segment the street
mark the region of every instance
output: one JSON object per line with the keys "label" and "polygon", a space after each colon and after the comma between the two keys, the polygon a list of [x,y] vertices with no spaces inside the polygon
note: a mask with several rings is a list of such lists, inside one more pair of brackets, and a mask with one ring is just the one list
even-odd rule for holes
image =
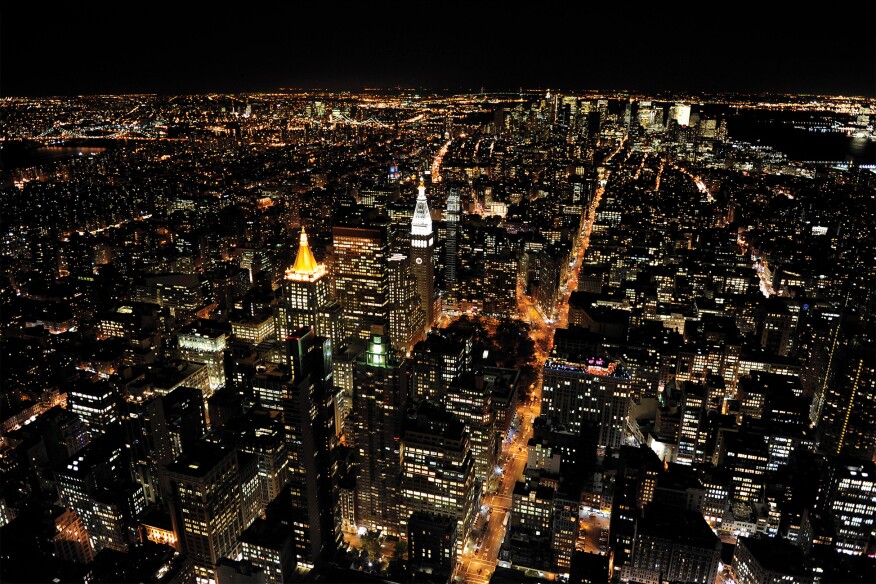
{"label": "street", "polygon": [[[605,188],[604,183],[598,185],[591,204],[586,212],[578,249],[566,283],[563,287],[560,303],[559,317],[556,322],[547,323],[531,299],[518,290],[518,308],[521,319],[531,324],[531,337],[535,343],[535,365],[539,375],[530,390],[531,399],[518,404],[517,414],[519,429],[511,441],[503,443],[499,461],[499,476],[488,481],[488,488],[492,489],[482,498],[482,504],[488,508],[486,526],[481,528],[483,519],[479,518],[472,533],[474,537],[467,542],[454,572],[454,580],[474,584],[487,584],[496,567],[500,548],[505,536],[507,515],[511,510],[515,483],[523,478],[528,453],[527,446],[533,432],[533,420],[541,414],[542,368],[552,349],[554,331],[557,326],[568,326],[568,296],[577,288],[577,276],[588,246],[595,216]],[[599,517],[581,520],[586,532],[585,549],[599,554],[601,529],[607,529],[608,519]],[[622,141],[606,160],[617,154],[623,147]]]}

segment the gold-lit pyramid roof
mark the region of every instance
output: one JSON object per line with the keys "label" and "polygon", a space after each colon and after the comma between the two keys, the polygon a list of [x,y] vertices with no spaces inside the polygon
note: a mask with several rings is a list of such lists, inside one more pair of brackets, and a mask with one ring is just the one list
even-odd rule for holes
{"label": "gold-lit pyramid roof", "polygon": [[302,228],[298,253],[294,264],[286,272],[286,279],[301,280],[313,279],[324,274],[324,266],[317,263],[309,246],[308,239],[305,230]]}

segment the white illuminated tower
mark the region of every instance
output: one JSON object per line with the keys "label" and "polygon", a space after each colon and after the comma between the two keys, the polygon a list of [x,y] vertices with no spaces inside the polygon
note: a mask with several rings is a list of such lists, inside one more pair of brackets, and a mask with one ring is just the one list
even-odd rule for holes
{"label": "white illuminated tower", "polygon": [[434,241],[434,236],[431,217],[425,193],[425,187],[421,178],[418,195],[411,225],[411,268],[416,280],[427,328],[432,327],[434,316],[434,265],[433,261]]}

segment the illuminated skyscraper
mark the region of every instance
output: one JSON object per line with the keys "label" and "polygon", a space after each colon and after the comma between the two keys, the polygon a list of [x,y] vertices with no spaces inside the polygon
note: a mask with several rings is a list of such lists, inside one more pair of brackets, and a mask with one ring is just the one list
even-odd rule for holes
{"label": "illuminated skyscraper", "polygon": [[470,370],[472,365],[471,342],[465,342],[455,341],[439,332],[432,332],[423,340],[417,343],[411,354],[410,373],[410,396],[416,400],[431,399],[435,400],[441,398],[452,381],[464,372]]}
{"label": "illuminated skyscraper", "polygon": [[331,339],[333,347],[340,347],[344,336],[341,324],[341,308],[338,302],[333,300],[327,271],[324,264],[317,263],[309,246],[307,235],[302,228],[297,256],[293,265],[286,270],[283,286],[283,297],[275,309],[275,322],[278,340],[283,341],[294,331],[304,327],[312,327],[317,335]]}
{"label": "illuminated skyscraper", "polygon": [[830,467],[820,488],[819,502],[827,511],[836,533],[836,546],[839,551],[851,554],[863,554],[867,552],[868,544],[871,539],[876,519],[876,465],[870,460],[838,459]]}
{"label": "illuminated skyscraper", "polygon": [[210,330],[204,326],[190,325],[178,334],[177,339],[178,348],[177,353],[179,358],[185,360],[206,365],[208,371],[210,391],[203,396],[208,399],[214,391],[225,385],[224,358],[224,351],[227,345],[227,335],[224,331]]}
{"label": "illuminated skyscraper", "polygon": [[375,325],[369,345],[353,366],[354,396],[351,413],[353,444],[358,456],[359,469],[356,488],[357,525],[369,529],[381,529],[388,535],[398,535],[400,523],[401,434],[406,398],[403,381],[405,376],[406,363],[392,346],[383,326]]}
{"label": "illuminated skyscraper", "polygon": [[445,249],[446,253],[445,284],[447,295],[447,303],[454,305],[458,302],[458,291],[457,286],[458,278],[457,257],[459,242],[459,222],[461,217],[460,200],[460,189],[456,187],[449,188],[445,214],[445,220],[447,224],[447,231]]}
{"label": "illuminated skyscraper", "polygon": [[335,267],[335,279],[337,294],[343,310],[344,330],[345,336],[363,340],[368,340],[372,325],[387,323],[390,306],[389,295],[389,277],[387,262],[389,255],[388,229],[385,224],[372,227],[353,225],[337,225],[333,227],[333,236]]}
{"label": "illuminated skyscraper", "polygon": [[689,104],[677,103],[670,108],[670,119],[676,122],[680,126],[688,126],[690,123],[691,111],[691,107]]}
{"label": "illuminated skyscraper", "polygon": [[598,430],[597,445],[599,449],[620,447],[623,443],[631,397],[636,390],[636,383],[621,364],[602,357],[565,359],[555,354],[544,365],[543,403],[542,410],[549,417],[565,425],[568,430],[578,433],[590,425]]}
{"label": "illuminated skyscraper", "polygon": [[390,309],[389,316],[389,330],[391,342],[393,346],[406,353],[410,352],[416,342],[423,338],[426,322],[417,287],[418,283],[411,271],[410,257],[399,254],[393,254],[388,261]]}
{"label": "illuminated skyscraper", "polygon": [[[848,455],[871,460],[876,456],[876,368],[873,357],[874,349],[873,343],[852,337],[832,357],[830,368],[830,377],[825,385],[821,415],[817,422],[823,450],[835,454]],[[817,394],[816,399],[822,397]]]}
{"label": "illuminated skyscraper", "polygon": [[205,584],[216,579],[216,566],[221,559],[234,553],[242,529],[240,476],[235,450],[208,443],[202,443],[181,456],[166,468],[166,475],[170,490],[170,500],[175,533],[183,551],[193,563],[198,584]]}
{"label": "illuminated skyscraper", "polygon": [[334,392],[332,380],[332,353],[328,339],[316,335],[310,328],[291,331],[289,341],[289,359],[293,374],[293,381],[283,399],[283,418],[286,436],[286,447],[289,453],[289,481],[292,501],[294,544],[298,565],[312,566],[323,554],[332,555],[340,531],[333,521],[340,516],[335,509],[337,498],[333,493],[337,473],[332,458],[336,438]]}
{"label": "illuminated skyscraper", "polygon": [[492,471],[496,463],[499,446],[496,429],[496,417],[492,402],[492,385],[482,371],[463,373],[450,384],[443,399],[446,409],[463,421],[470,437],[475,469],[475,476],[478,481],[484,481],[492,475]]}
{"label": "illuminated skyscraper", "polygon": [[425,317],[426,327],[430,328],[434,319],[434,262],[433,258],[434,248],[434,236],[431,217],[425,193],[425,188],[422,179],[418,188],[418,195],[411,224],[411,248],[412,270],[415,276],[421,304]]}
{"label": "illuminated skyscraper", "polygon": [[457,549],[461,550],[465,535],[469,530],[474,519],[475,491],[474,471],[469,438],[463,423],[456,417],[430,402],[422,402],[405,423],[402,454],[401,503],[401,521],[403,532],[407,533],[407,525],[411,515],[417,512],[434,513],[457,519]]}

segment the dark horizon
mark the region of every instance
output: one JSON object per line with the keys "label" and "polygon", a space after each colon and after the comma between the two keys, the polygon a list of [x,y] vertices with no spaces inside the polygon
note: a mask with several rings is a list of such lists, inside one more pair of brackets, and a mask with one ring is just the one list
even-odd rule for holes
{"label": "dark horizon", "polygon": [[534,87],[601,90],[620,88],[639,93],[670,92],[704,92],[780,93],[876,96],[876,53],[873,36],[855,32],[851,23],[876,19],[873,2],[845,2],[829,14],[807,14],[787,2],[765,8],[752,3],[735,4],[732,10],[717,17],[702,13],[696,4],[676,4],[670,9],[613,11],[597,7],[560,7],[538,11],[529,4],[513,3],[497,7],[444,4],[430,11],[428,6],[342,4],[330,11],[310,6],[280,7],[248,7],[231,15],[159,9],[137,19],[112,8],[92,13],[67,6],[47,14],[5,13],[2,22],[3,74],[1,96],[51,96],[150,93],[165,95],[272,92],[284,87],[356,91],[364,88],[507,89]]}

